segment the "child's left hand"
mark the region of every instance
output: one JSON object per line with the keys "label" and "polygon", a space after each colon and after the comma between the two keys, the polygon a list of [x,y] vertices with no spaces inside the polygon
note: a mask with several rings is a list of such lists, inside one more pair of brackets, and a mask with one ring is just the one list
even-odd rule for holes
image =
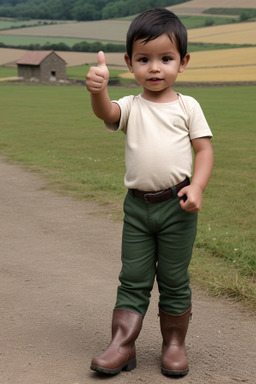
{"label": "child's left hand", "polygon": [[202,207],[203,196],[203,192],[202,188],[198,185],[189,184],[191,185],[187,186],[180,190],[178,194],[177,194],[180,198],[180,204],[182,209],[188,212],[192,213],[196,213],[200,211]]}

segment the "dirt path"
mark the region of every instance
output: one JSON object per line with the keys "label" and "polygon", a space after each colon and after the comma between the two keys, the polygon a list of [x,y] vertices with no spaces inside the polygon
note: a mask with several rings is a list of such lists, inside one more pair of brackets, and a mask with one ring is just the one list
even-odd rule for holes
{"label": "dirt path", "polygon": [[[99,376],[89,369],[91,357],[102,350],[109,342],[111,314],[115,298],[118,274],[120,267],[120,243],[122,224],[113,222],[110,217],[97,214],[98,206],[91,203],[77,201],[45,190],[45,183],[36,175],[9,164],[0,158],[0,240],[1,244],[0,263],[0,384],[91,384],[104,381],[118,384],[151,383],[164,384],[175,380],[160,375],[159,360],[161,343],[157,313],[157,291],[153,292],[150,308],[144,322],[143,330],[137,342],[138,367],[133,371],[109,378]],[[210,298],[194,288],[193,317],[187,339],[187,346],[190,363],[190,373],[179,381],[185,384],[256,383],[256,317],[241,306],[228,301]]]}

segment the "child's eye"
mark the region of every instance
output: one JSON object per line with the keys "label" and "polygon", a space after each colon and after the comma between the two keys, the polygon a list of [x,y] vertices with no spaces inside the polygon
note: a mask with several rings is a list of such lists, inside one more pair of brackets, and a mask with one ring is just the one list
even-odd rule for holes
{"label": "child's eye", "polygon": [[164,63],[168,63],[167,62],[171,61],[171,57],[167,56],[165,56],[162,58],[162,62]]}
{"label": "child's eye", "polygon": [[138,60],[138,61],[142,63],[147,63],[148,61],[149,60],[145,57],[143,57]]}

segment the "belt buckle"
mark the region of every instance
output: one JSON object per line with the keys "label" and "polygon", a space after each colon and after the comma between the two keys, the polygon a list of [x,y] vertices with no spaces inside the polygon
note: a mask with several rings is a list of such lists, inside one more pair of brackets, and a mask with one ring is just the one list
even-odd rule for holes
{"label": "belt buckle", "polygon": [[148,199],[148,197],[152,195],[152,193],[147,193],[145,194],[144,194],[143,198],[144,196],[144,200],[148,205],[150,202]]}
{"label": "belt buckle", "polygon": [[145,194],[144,195],[144,200],[146,203],[150,203],[150,200],[149,202],[148,197],[152,196],[156,196],[156,197],[161,195],[164,191],[162,190],[160,191],[159,191],[151,193],[150,192]]}

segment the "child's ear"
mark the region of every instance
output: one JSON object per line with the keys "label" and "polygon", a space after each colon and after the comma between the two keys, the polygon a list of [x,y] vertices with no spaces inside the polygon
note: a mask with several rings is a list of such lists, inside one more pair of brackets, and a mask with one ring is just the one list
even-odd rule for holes
{"label": "child's ear", "polygon": [[182,60],[179,68],[179,73],[182,73],[185,69],[190,59],[190,55],[191,54],[187,53]]}
{"label": "child's ear", "polygon": [[124,58],[126,63],[128,67],[130,72],[133,73],[133,69],[131,61],[128,55],[126,54],[125,53]]}

